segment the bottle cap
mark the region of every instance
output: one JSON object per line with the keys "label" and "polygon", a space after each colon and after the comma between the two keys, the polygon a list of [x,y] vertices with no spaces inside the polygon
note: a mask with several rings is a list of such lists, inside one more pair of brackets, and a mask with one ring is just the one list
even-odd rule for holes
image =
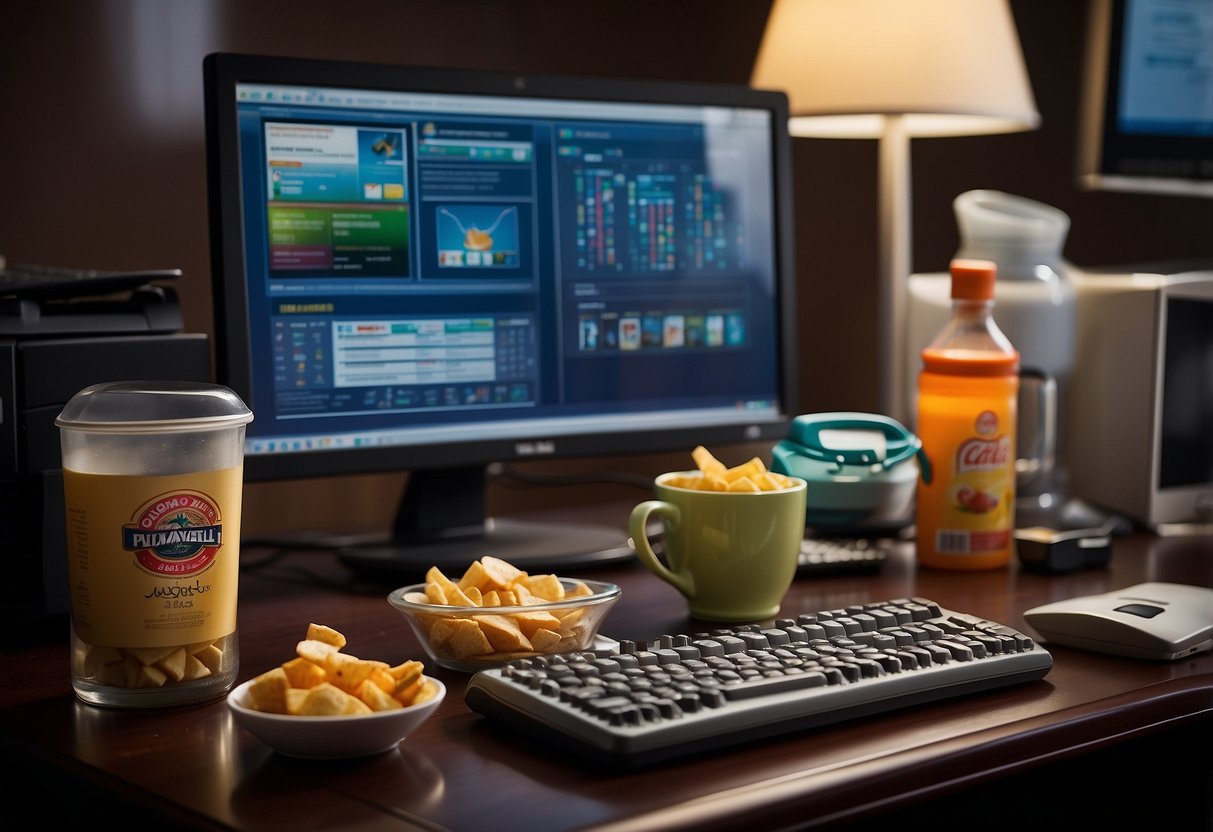
{"label": "bottle cap", "polygon": [[997,268],[994,262],[985,260],[963,259],[956,259],[951,262],[951,299],[980,301],[993,299]]}

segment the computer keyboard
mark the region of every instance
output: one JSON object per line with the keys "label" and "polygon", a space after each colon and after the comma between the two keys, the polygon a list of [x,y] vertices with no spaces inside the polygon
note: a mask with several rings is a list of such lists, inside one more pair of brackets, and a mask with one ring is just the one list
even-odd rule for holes
{"label": "computer keyboard", "polygon": [[799,576],[819,576],[873,574],[880,571],[890,554],[899,543],[891,538],[806,537],[801,542],[798,558],[797,572]]}
{"label": "computer keyboard", "polygon": [[530,740],[538,736],[594,759],[630,768],[757,739],[1041,678],[1053,667],[1051,655],[1030,637],[1010,627],[969,614],[944,609],[926,598],[900,598],[776,620],[771,626],[747,625],[696,633],[660,636],[652,642],[622,641],[591,651],[519,660],[474,674],[465,690],[465,703],[477,713],[518,728]]}

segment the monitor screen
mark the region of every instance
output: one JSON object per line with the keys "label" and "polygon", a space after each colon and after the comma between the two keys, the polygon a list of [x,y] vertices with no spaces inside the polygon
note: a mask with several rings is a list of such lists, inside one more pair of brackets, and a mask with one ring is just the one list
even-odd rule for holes
{"label": "monitor screen", "polygon": [[[411,471],[405,504],[395,530],[397,543],[484,533],[484,472],[489,463],[538,457],[643,452],[779,437],[795,409],[790,180],[784,95],[737,86],[557,78],[214,54],[205,65],[218,379],[243,396],[256,415],[246,438],[246,478],[256,480],[395,470]],[[535,553],[537,541],[524,537],[523,549]]]}
{"label": "monitor screen", "polygon": [[1081,182],[1090,188],[1213,197],[1213,0],[1097,0],[1091,5],[1087,73],[1083,94],[1085,111],[1082,135]]}

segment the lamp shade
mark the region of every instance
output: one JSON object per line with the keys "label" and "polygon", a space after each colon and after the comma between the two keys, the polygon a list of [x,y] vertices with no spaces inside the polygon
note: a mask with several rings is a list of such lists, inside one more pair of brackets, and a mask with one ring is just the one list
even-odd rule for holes
{"label": "lamp shade", "polygon": [[1014,24],[1005,0],[774,0],[751,79],[752,87],[784,90],[789,98],[792,135],[829,137],[876,138],[886,129],[883,116],[898,115],[908,136],[952,136],[1010,132],[1035,128],[1039,119]]}

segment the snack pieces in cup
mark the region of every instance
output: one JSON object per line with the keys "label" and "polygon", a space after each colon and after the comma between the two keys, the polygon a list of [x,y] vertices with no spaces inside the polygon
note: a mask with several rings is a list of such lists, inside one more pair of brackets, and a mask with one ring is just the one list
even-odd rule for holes
{"label": "snack pieces in cup", "polygon": [[117,707],[160,707],[208,700],[224,695],[235,682],[238,666],[236,610],[245,427],[253,414],[234,392],[224,387],[196,382],[110,382],[84,388],[71,399],[58,417],[63,464],[71,618],[71,676],[76,695],[87,703]]}

